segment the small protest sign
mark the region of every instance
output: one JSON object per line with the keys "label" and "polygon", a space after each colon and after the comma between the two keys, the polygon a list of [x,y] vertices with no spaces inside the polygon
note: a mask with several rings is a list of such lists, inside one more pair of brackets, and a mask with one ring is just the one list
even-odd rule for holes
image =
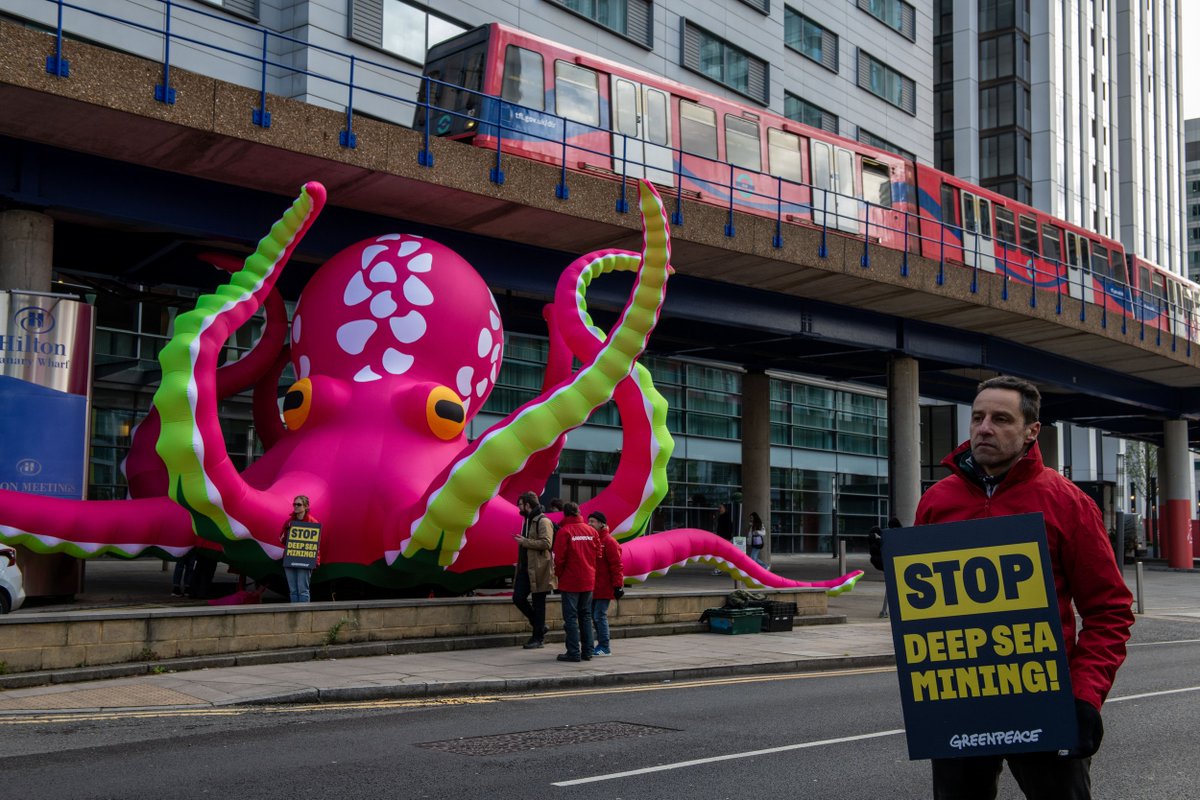
{"label": "small protest sign", "polygon": [[1026,514],[885,531],[883,541],[884,566],[910,759],[949,758],[1065,749],[1074,745],[1077,737],[1074,705],[1042,514]]}
{"label": "small protest sign", "polygon": [[285,547],[283,566],[287,568],[312,570],[316,568],[318,555],[321,530],[321,522],[303,522],[291,521]]}

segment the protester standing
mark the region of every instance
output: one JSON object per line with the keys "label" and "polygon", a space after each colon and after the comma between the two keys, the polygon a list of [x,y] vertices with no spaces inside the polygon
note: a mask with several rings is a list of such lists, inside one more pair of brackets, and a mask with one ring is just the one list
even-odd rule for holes
{"label": "protester standing", "polygon": [[522,645],[526,649],[537,649],[543,647],[544,636],[548,629],[545,623],[545,612],[547,596],[555,586],[554,564],[551,551],[554,531],[552,523],[544,513],[536,494],[531,491],[523,493],[518,499],[517,506],[524,520],[521,532],[514,536],[518,546],[518,558],[514,575],[512,602],[530,622],[532,633],[530,639]]}
{"label": "protester standing", "polygon": [[[284,571],[288,586],[290,603],[310,603],[310,583],[312,570],[285,566]],[[296,495],[293,501],[291,514],[282,527],[280,538],[281,545],[285,545],[293,523],[301,522],[308,523],[314,523],[318,521],[310,512],[310,502],[307,495]],[[316,561],[319,565],[319,551]]]}
{"label": "protester standing", "polygon": [[[1012,376],[999,376],[979,384],[972,408],[969,439],[941,462],[952,474],[931,487],[919,501],[915,524],[931,524],[1037,512],[1043,514],[1057,600],[1065,642],[1079,734],[1077,745],[1062,756],[1055,752],[1011,754],[1006,756],[932,760],[934,796],[939,799],[995,797],[1004,760],[1028,799],[1090,800],[1090,759],[1098,749],[1104,733],[1100,710],[1126,654],[1126,644],[1134,618],[1131,611],[1132,597],[1115,562],[1114,554],[1096,503],[1069,480],[1043,463],[1037,443],[1041,395],[1032,383]],[[1083,622],[1076,629],[1076,611]]]}
{"label": "protester standing", "polygon": [[599,549],[596,560],[596,572],[592,602],[592,619],[596,642],[593,654],[597,656],[611,656],[609,623],[607,613],[613,599],[619,599],[623,594],[623,571],[621,547],[612,535],[603,512],[594,511],[589,514],[587,523],[598,532]]}

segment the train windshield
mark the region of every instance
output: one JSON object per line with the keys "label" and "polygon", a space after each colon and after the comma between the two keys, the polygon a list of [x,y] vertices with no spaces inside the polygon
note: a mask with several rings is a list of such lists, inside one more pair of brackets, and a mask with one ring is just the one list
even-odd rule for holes
{"label": "train windshield", "polygon": [[479,112],[487,49],[486,28],[476,30],[430,48],[424,71],[426,78],[420,87],[414,125],[419,131],[425,127],[425,102],[429,104],[434,133],[440,136],[450,136],[473,132]]}

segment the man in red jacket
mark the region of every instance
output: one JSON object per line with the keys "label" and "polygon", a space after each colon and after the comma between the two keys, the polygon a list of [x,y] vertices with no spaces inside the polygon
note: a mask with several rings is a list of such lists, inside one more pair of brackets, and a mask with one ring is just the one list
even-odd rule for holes
{"label": "man in red jacket", "polygon": [[595,562],[599,551],[598,533],[581,518],[578,503],[566,502],[563,510],[564,516],[559,529],[555,535],[553,547],[555,572],[562,601],[562,610],[567,652],[557,656],[559,661],[575,662],[592,659],[591,602],[596,570]]}
{"label": "man in red jacket", "polygon": [[[1132,597],[1120,574],[1098,507],[1086,494],[1056,471],[1044,466],[1036,441],[1040,426],[1040,393],[1031,383],[1011,376],[999,376],[979,384],[972,410],[969,439],[941,462],[953,473],[930,488],[922,497],[916,513],[916,525],[1039,512],[1044,516],[1058,606],[1064,635],[1079,729],[1079,744],[1062,756],[1053,752],[933,760],[932,769],[935,799],[994,798],[1004,759],[1026,796],[1073,800],[1090,798],[1090,761],[1104,734],[1099,710],[1126,655],[1125,644],[1134,620],[1131,610]],[[1073,603],[1083,621],[1077,637]]]}
{"label": "man in red jacket", "polygon": [[590,526],[597,531],[599,544],[596,565],[596,575],[592,601],[592,621],[596,642],[593,652],[595,656],[611,656],[609,624],[607,613],[612,600],[623,596],[623,572],[621,546],[612,535],[603,512],[597,510],[590,513],[587,521]]}

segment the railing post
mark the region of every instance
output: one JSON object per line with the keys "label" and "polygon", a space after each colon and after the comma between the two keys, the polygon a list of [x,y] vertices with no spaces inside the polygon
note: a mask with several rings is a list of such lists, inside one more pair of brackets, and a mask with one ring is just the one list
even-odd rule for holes
{"label": "railing post", "polygon": [[971,293],[978,293],[978,282],[980,255],[979,254],[979,234],[976,230],[972,247],[974,256],[973,261],[974,268],[972,274]]}
{"label": "railing post", "polygon": [[734,166],[731,162],[729,165],[729,203],[727,215],[727,222],[725,226],[724,231],[726,237],[734,237],[736,233],[733,214],[734,198]]}
{"label": "railing post", "polygon": [[46,57],[46,72],[57,77],[69,77],[69,62],[63,55],[63,26],[64,0],[57,0],[57,22],[55,34],[55,54]]}
{"label": "railing post", "polygon": [[261,70],[260,107],[252,111],[252,123],[265,129],[271,127],[271,115],[266,109],[266,96],[268,49],[268,42],[269,30],[263,29],[263,36]]}
{"label": "railing post", "polygon": [[[1037,297],[1036,293],[1037,287],[1037,279],[1039,272],[1036,256],[1031,256],[1030,260],[1031,274],[1030,272],[1031,283],[1030,308],[1037,308]],[[1027,255],[1022,247],[1021,251],[1022,255]]]}
{"label": "railing post", "polygon": [[778,249],[783,247],[782,226],[782,187],[783,179],[780,175],[777,179],[777,208],[776,231],[772,241],[773,247]]}
{"label": "railing post", "polygon": [[628,135],[622,133],[622,170],[620,194],[617,200],[615,208],[616,211],[623,214],[628,212],[629,206],[627,199]]}
{"label": "railing post", "polygon": [[424,112],[423,149],[418,152],[417,160],[418,165],[429,168],[434,167],[434,158],[430,147],[431,107],[430,99],[433,86],[433,79],[428,76],[423,77],[424,85]]}
{"label": "railing post", "polygon": [[1056,261],[1055,265],[1056,287],[1056,314],[1061,315],[1062,313],[1062,280],[1060,276],[1062,265]]}
{"label": "railing post", "polygon": [[355,149],[357,144],[357,139],[352,127],[353,123],[353,105],[354,77],[356,61],[356,57],[351,54],[350,61],[348,88],[348,100],[346,112],[346,128],[339,135],[339,142],[341,146],[350,149]]}
{"label": "railing post", "polygon": [[940,234],[940,242],[939,269],[936,282],[939,286],[944,285],[945,251],[945,240],[947,233],[946,225],[943,219],[940,223],[941,227]]}
{"label": "railing post", "polygon": [[1009,287],[1010,273],[1007,262],[1007,252],[1005,240],[999,240],[1001,248],[1001,264],[1004,271],[1004,280],[1002,288],[1002,300],[1006,302],[1009,298]]}
{"label": "railing post", "polygon": [[561,200],[569,200],[569,189],[566,183],[567,161],[566,155],[567,145],[567,128],[568,122],[566,118],[561,118],[562,124],[561,159],[561,167],[560,182],[555,190],[556,197]]}
{"label": "railing post", "polygon": [[503,185],[505,181],[505,174],[501,167],[501,151],[503,136],[503,121],[502,108],[504,101],[502,98],[497,98],[496,109],[496,153],[495,166],[489,171],[489,180],[498,185]]}
{"label": "railing post", "polygon": [[822,227],[822,233],[821,240],[818,251],[818,256],[823,259],[828,257],[827,237],[828,233],[828,213],[827,209],[829,189],[824,189],[823,194]]}
{"label": "railing post", "polygon": [[682,211],[682,163],[683,149],[678,149],[673,151],[674,155],[677,156],[676,165],[676,176],[677,198],[676,208],[671,217],[671,223],[677,226],[681,226],[685,220]]}
{"label": "railing post", "polygon": [[1087,287],[1085,281],[1087,276],[1081,266],[1080,269],[1080,299],[1080,312],[1079,319],[1081,322],[1086,321],[1086,313],[1087,301],[1086,303]]}
{"label": "railing post", "polygon": [[908,277],[909,273],[909,254],[910,240],[909,223],[910,215],[907,210],[903,212],[904,228],[903,232],[904,236],[904,252],[902,257],[901,276]]}
{"label": "railing post", "polygon": [[172,0],[166,0],[164,15],[164,47],[163,70],[163,83],[155,87],[155,100],[169,105],[175,104],[176,91],[170,87],[170,54],[171,32]]}
{"label": "railing post", "polygon": [[864,268],[870,268],[869,238],[870,216],[870,209],[871,205],[870,201],[865,201],[864,228],[864,248],[862,256],[860,258],[860,265]]}

